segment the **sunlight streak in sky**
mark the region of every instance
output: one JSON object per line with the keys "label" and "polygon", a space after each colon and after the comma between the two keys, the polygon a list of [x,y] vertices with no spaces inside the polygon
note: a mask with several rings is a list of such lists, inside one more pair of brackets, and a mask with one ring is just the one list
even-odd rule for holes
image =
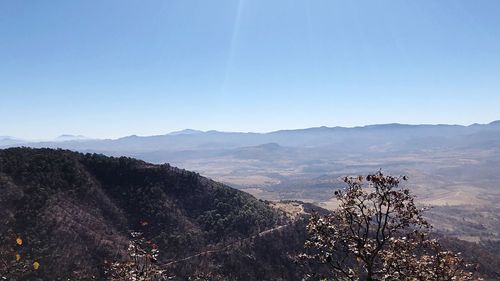
{"label": "sunlight streak in sky", "polygon": [[0,125],[0,134],[31,139],[51,138],[63,134],[84,135],[88,137],[120,137],[126,135],[157,135],[187,128],[206,130],[266,132],[282,129],[327,126],[356,126],[381,123],[435,124],[439,123],[456,124],[487,123],[499,119],[500,19],[500,1],[434,0],[408,1],[294,1],[286,0],[170,1],[154,0],[146,5],[131,0],[109,1],[88,0],[84,1],[49,1],[40,6],[17,1],[0,1],[0,120],[11,120]]}
{"label": "sunlight streak in sky", "polygon": [[233,67],[235,49],[236,49],[238,34],[240,30],[240,25],[241,17],[244,6],[244,0],[238,0],[237,8],[236,13],[234,20],[233,25],[229,46],[229,51],[227,57],[226,65],[221,90],[223,92],[226,90],[228,81],[232,71]]}

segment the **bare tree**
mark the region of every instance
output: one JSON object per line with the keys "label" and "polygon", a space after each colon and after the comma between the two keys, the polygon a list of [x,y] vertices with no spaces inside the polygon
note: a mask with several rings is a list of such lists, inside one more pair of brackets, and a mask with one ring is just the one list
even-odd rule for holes
{"label": "bare tree", "polygon": [[131,232],[131,239],[127,251],[129,256],[127,260],[120,262],[117,261],[113,262],[106,262],[106,268],[105,273],[107,280],[114,281],[122,280],[139,281],[156,281],[167,280],[166,271],[160,268],[157,264],[159,253],[158,247],[150,241],[146,240],[141,232]]}
{"label": "bare tree", "polygon": [[429,238],[430,225],[422,216],[424,209],[420,209],[415,205],[414,198],[408,189],[399,187],[401,181],[407,181],[406,177],[385,176],[381,171],[366,177],[344,177],[347,189],[335,191],[335,196],[339,203],[339,208],[326,216],[313,215],[307,227],[310,236],[305,246],[310,249],[307,253],[300,255],[301,259],[328,264],[335,280],[472,280],[472,274],[466,270],[466,265],[461,257],[448,251],[442,250],[437,240]]}

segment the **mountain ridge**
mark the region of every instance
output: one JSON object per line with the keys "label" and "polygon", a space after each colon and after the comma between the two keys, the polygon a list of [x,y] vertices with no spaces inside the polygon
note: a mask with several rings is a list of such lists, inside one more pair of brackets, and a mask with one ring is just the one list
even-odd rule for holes
{"label": "mountain ridge", "polygon": [[[238,280],[275,279],[284,274],[287,280],[298,280],[299,274],[287,252],[301,249],[305,233],[303,228],[282,242],[271,242],[284,231],[283,225],[295,226],[283,213],[248,194],[200,176],[196,173],[173,167],[167,164],[157,165],[126,157],[114,158],[96,154],[85,154],[64,150],[17,148],[0,150],[0,238],[0,259],[14,257],[14,237],[22,237],[24,244],[20,251],[23,260],[36,260],[42,265],[38,271],[19,276],[17,280],[50,280],[67,279],[90,280],[93,275],[99,280],[103,278],[105,261],[125,259],[129,234],[134,231],[144,232],[145,236],[159,247],[161,264],[168,264],[172,275],[181,280],[198,271],[208,270],[224,276],[235,276]],[[268,260],[265,249],[276,252],[273,261],[264,269],[260,258]],[[224,247],[228,250],[215,252],[207,256],[199,254]],[[283,272],[277,272],[272,266],[289,268]],[[198,267],[200,259],[209,264],[202,268]],[[230,258],[221,266],[216,260]],[[260,259],[248,259],[247,255],[252,255]],[[184,262],[177,264],[171,262],[179,260]],[[239,269],[232,268],[238,263]]]}
{"label": "mountain ridge", "polygon": [[[227,131],[209,130],[205,131],[187,128],[182,130],[169,132],[169,133],[157,135],[147,135],[139,136],[134,134],[115,138],[88,138],[81,135],[61,134],[58,138],[72,137],[70,139],[61,141],[74,141],[73,137],[84,140],[88,140],[105,141],[105,140],[112,141],[129,138],[154,138],[170,136],[202,135],[205,134],[230,134],[245,135],[249,134],[260,135],[270,135],[274,134],[295,132],[295,133],[307,131],[319,131],[323,130],[328,131],[332,131],[339,130],[339,131],[375,128],[394,128],[441,127],[446,127],[465,128],[481,126],[496,126],[500,125],[500,120],[495,120],[488,123],[475,123],[467,125],[451,124],[423,124],[389,123],[373,124],[357,126],[323,126],[292,129],[283,129],[266,132],[250,132]],[[23,139],[11,136],[0,136],[0,139],[7,138],[23,141],[26,143],[47,143],[51,141],[39,141]]]}

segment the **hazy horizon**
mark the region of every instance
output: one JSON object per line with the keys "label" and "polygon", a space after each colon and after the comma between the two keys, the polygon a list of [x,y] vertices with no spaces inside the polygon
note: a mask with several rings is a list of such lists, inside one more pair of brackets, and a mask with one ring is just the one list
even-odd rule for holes
{"label": "hazy horizon", "polygon": [[383,1],[270,1],[227,0],[215,3],[203,1],[152,1],[147,4],[130,1],[52,1],[48,3],[5,1],[0,4],[0,118],[11,121],[0,124],[0,134],[32,139],[46,139],[62,134],[75,134],[101,138],[134,135],[156,135],[188,128],[205,130],[266,132],[281,129],[323,126],[350,126],[387,123],[448,123],[457,124],[486,123],[498,117],[500,80],[500,19],[497,15],[500,5],[498,1],[427,1],[409,2]]}
{"label": "hazy horizon", "polygon": [[355,125],[350,126],[334,125],[329,126],[323,125],[309,127],[293,128],[281,128],[269,131],[253,131],[231,130],[233,131],[212,129],[204,130],[193,128],[186,128],[178,130],[169,131],[157,134],[143,135],[133,133],[128,135],[114,136],[116,137],[106,136],[99,136],[101,137],[85,135],[77,133],[70,133],[64,132],[57,135],[44,138],[40,137],[31,138],[15,135],[11,135],[0,133],[0,137],[11,137],[27,141],[52,141],[60,138],[69,137],[73,137],[91,139],[117,139],[132,136],[145,137],[167,135],[187,131],[198,131],[201,133],[213,132],[230,133],[252,133],[263,134],[272,133],[278,131],[289,131],[316,128],[356,128],[379,125],[391,125],[395,124],[402,125],[418,126],[423,125],[435,126],[439,125],[456,126],[486,125],[500,120],[500,118],[483,123],[476,123],[478,122],[461,124],[455,123],[405,123],[396,122],[382,123],[375,123]]}

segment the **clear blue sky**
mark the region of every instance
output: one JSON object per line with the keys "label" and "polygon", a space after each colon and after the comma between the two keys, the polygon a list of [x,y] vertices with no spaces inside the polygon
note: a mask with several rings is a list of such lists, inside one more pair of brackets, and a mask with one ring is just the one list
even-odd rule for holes
{"label": "clear blue sky", "polygon": [[0,3],[0,134],[29,138],[50,138],[65,133],[99,137],[118,137],[131,134],[152,135],[186,128],[234,131],[260,131],[317,126],[348,126],[379,123],[452,123],[456,124],[485,123],[500,118],[500,1],[443,0],[343,1],[288,0],[192,1],[187,0],[135,1],[116,0],[112,1],[28,1],[6,0]]}

